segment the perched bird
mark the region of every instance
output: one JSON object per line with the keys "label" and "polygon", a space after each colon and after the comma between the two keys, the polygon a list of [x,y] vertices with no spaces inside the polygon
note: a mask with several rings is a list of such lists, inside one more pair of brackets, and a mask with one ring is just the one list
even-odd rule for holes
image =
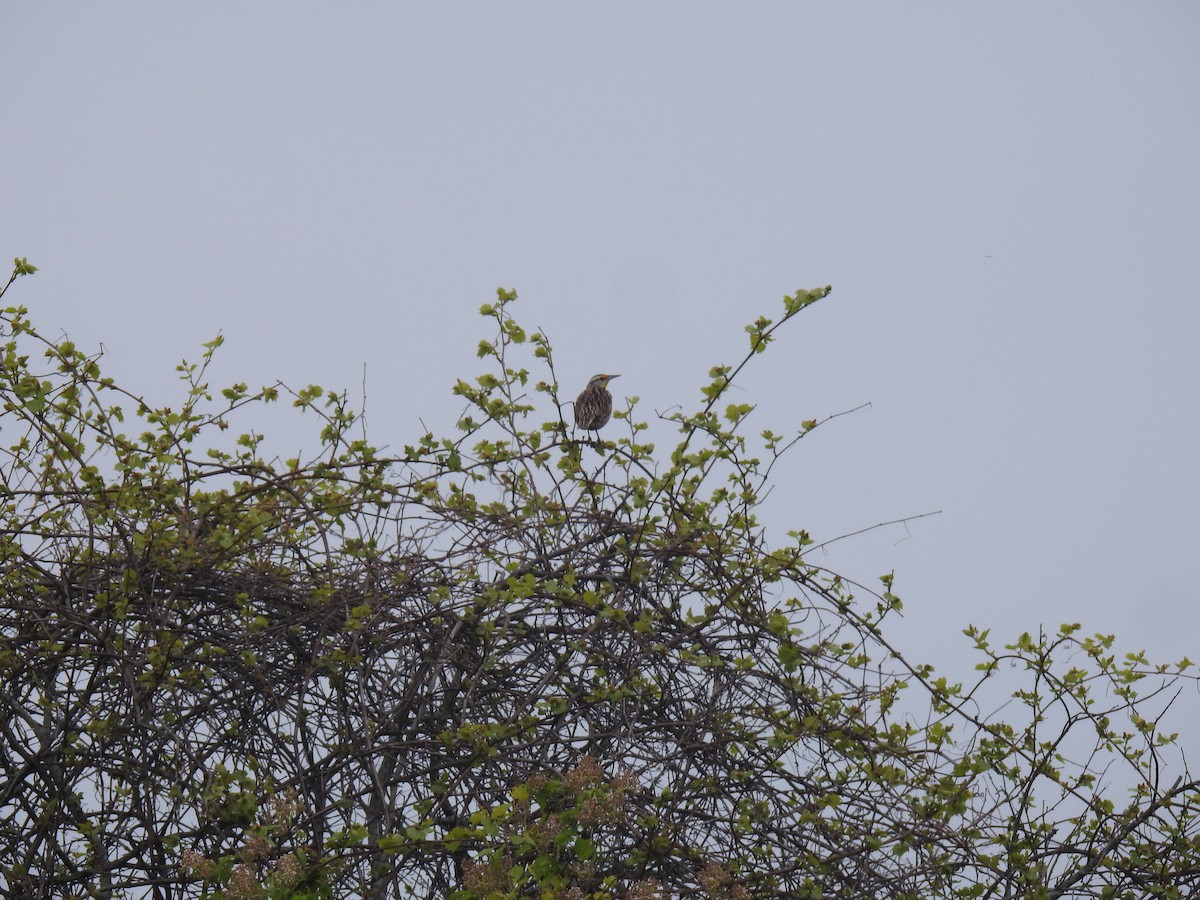
{"label": "perched bird", "polygon": [[596,431],[603,427],[609,420],[612,409],[612,398],[607,389],[608,383],[619,375],[597,374],[591,378],[587,385],[577,398],[574,407],[575,423],[580,429]]}

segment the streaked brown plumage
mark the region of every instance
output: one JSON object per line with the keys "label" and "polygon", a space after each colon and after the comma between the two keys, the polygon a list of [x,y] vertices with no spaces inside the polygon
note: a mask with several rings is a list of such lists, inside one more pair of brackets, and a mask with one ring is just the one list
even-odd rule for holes
{"label": "streaked brown plumage", "polygon": [[588,384],[576,399],[574,407],[575,422],[578,427],[585,430],[600,430],[610,419],[612,408],[612,398],[607,389],[608,383],[619,375],[597,374],[591,378]]}

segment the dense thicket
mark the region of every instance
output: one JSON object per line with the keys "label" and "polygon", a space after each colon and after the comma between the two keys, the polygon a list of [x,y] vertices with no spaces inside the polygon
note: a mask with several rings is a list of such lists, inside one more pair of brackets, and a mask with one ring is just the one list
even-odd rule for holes
{"label": "dense thicket", "polygon": [[[1200,884],[1197,782],[1162,776],[1157,714],[1185,674],[1111,651],[1111,638],[1081,636],[1075,625],[996,648],[978,631],[979,682],[950,685],[887,644],[882,623],[900,605],[885,577],[877,593],[850,585],[806,559],[807,533],[766,534],[755,516],[774,464],[819,422],[748,435],[749,404],[728,404],[726,387],[788,321],[829,289],[788,296],[779,322],[756,321],[742,365],[714,367],[698,410],[668,413],[680,436],[664,453],[644,442],[646,425],[628,405],[595,441],[571,435],[545,335],[525,333],[511,316],[512,292],[482,309],[497,331],[479,346],[490,371],[453,389],[467,406],[452,437],[426,434],[395,456],[372,447],[344,395],[315,388],[209,389],[207,371],[219,339],[181,369],[180,403],[158,408],[103,376],[96,356],[38,333],[22,307],[4,309],[0,393],[0,887],[13,897],[870,897],[1186,896]],[[320,425],[309,459],[273,458],[262,435],[240,425],[282,397]],[[1011,697],[1002,719],[981,705],[997,683]]]}

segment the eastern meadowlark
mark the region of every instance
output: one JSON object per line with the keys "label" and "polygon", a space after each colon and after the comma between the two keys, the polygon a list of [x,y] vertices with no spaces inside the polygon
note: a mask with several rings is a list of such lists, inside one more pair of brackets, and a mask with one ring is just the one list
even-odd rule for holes
{"label": "eastern meadowlark", "polygon": [[612,410],[612,397],[607,389],[608,383],[619,375],[597,374],[591,378],[587,385],[577,398],[574,407],[575,424],[581,429],[595,431],[603,427],[609,420]]}

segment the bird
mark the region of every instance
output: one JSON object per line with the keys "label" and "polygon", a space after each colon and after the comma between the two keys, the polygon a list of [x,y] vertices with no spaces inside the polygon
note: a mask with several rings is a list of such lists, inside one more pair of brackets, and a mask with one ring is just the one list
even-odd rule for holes
{"label": "bird", "polygon": [[609,421],[612,410],[612,397],[607,389],[608,383],[619,375],[598,374],[593,376],[575,401],[574,408],[575,424],[581,429],[593,431],[599,430]]}

